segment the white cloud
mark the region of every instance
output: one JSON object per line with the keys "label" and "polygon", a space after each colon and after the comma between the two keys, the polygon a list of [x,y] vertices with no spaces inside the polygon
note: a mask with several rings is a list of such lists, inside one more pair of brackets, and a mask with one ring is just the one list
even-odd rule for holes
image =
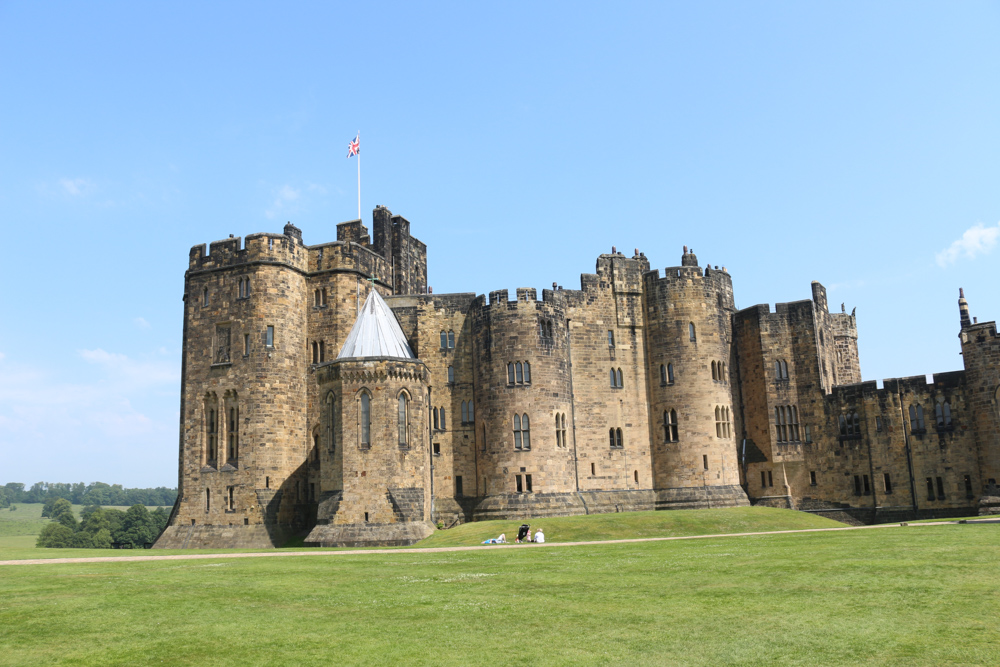
{"label": "white cloud", "polygon": [[944,267],[954,263],[962,256],[973,259],[978,255],[984,255],[991,252],[1000,238],[1000,225],[987,227],[982,223],[977,223],[965,231],[960,239],[956,240],[946,249],[936,254],[936,261],[939,266]]}
{"label": "white cloud", "polygon": [[151,328],[150,323],[141,316],[133,319],[133,323],[140,329],[147,329]]}
{"label": "white cloud", "polygon": [[74,179],[64,178],[59,180],[60,185],[67,194],[74,196],[79,196],[85,194],[87,190],[89,190],[91,185],[90,182],[85,179],[79,178]]}
{"label": "white cloud", "polygon": [[266,217],[273,218],[283,211],[287,209],[287,205],[299,199],[301,192],[287,184],[278,189],[272,204],[265,212]]}
{"label": "white cloud", "polygon": [[57,369],[28,366],[10,361],[0,365],[0,450],[5,453],[3,473],[11,481],[31,482],[40,479],[111,479],[132,485],[144,478],[171,485],[172,474],[165,473],[176,454],[176,398],[180,382],[179,363],[175,360],[166,360],[152,352],[149,360],[137,360],[123,354],[95,349],[78,351],[78,358],[86,363],[84,375],[78,380],[71,379],[72,364],[64,360]]}

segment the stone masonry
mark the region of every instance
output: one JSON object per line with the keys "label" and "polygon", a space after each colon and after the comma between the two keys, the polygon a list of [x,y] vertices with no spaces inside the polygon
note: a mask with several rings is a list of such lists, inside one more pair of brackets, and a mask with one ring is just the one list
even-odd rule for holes
{"label": "stone masonry", "polygon": [[[823,513],[852,523],[1000,510],[1000,342],[994,322],[975,322],[961,294],[959,328],[964,371],[862,383],[854,312],[830,312],[825,288],[814,281],[809,300],[735,310],[732,276],[723,268],[702,265],[686,246],[679,266],[652,270],[644,252],[600,254],[594,273],[581,275],[580,290],[520,288],[489,293],[433,294],[427,284],[426,245],[410,235],[411,222],[380,205],[373,211],[371,235],[361,219],[338,224],[336,241],[306,246],[301,230],[289,223],[281,233],[234,237],[192,248],[185,277],[178,501],[156,548],[278,547],[296,534],[317,545],[407,545],[428,535],[433,524],[607,512],[765,504]],[[337,358],[372,289],[384,297],[414,357]],[[369,442],[361,442],[361,395],[370,399]]]}

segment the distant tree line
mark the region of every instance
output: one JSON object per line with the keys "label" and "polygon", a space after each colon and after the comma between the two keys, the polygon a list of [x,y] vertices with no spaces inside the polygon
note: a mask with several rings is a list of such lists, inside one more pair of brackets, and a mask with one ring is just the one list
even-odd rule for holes
{"label": "distant tree line", "polygon": [[55,498],[46,502],[42,515],[51,519],[43,528],[36,542],[36,547],[63,548],[94,548],[105,549],[112,548],[113,543],[126,544],[141,547],[146,543],[152,543],[167,524],[170,512],[158,506],[151,513],[143,504],[137,504],[124,511],[91,505],[84,508],[78,522],[68,499]]}
{"label": "distant tree line", "polygon": [[16,503],[45,503],[51,500],[64,499],[73,504],[81,505],[112,506],[131,506],[135,505],[156,506],[173,506],[177,496],[177,490],[164,487],[150,488],[124,488],[119,484],[111,485],[96,481],[90,484],[78,483],[59,483],[37,482],[27,489],[23,483],[9,483],[0,488],[0,509]]}

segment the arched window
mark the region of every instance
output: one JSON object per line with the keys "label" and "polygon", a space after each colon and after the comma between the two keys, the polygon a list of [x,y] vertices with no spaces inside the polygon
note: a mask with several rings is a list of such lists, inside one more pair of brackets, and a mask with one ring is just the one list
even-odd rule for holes
{"label": "arched window", "polygon": [[319,361],[319,348],[318,343],[314,341],[311,345],[312,349],[312,363],[317,364]]}
{"label": "arched window", "polygon": [[406,393],[400,393],[398,400],[398,427],[399,445],[403,447],[408,446],[408,403]]}
{"label": "arched window", "polygon": [[446,430],[446,425],[445,410],[444,406],[439,408],[440,424],[440,430]]}
{"label": "arched window", "polygon": [[521,424],[522,422],[522,433],[523,449],[530,449],[530,437],[529,418],[526,413],[522,415]]}
{"label": "arched window", "polygon": [[797,442],[800,440],[799,433],[799,426],[797,410],[797,406],[793,406],[790,408],[791,412],[792,440]]}
{"label": "arched window", "polygon": [[524,380],[523,375],[523,366],[521,362],[515,362],[515,375],[517,384],[523,384]]}
{"label": "arched window", "polygon": [[619,450],[623,448],[623,432],[621,428],[616,428],[616,446]]}
{"label": "arched window", "polygon": [[229,419],[227,432],[228,442],[228,454],[227,459],[234,462],[238,457],[239,440],[238,439],[238,407],[231,406],[229,409]]}
{"label": "arched window", "polygon": [[713,381],[717,381],[719,379],[717,369],[716,362],[712,360],[711,365],[711,372]]}
{"label": "arched window", "polygon": [[621,369],[619,368],[617,371],[617,384],[618,388],[623,388],[623,374]]}
{"label": "arched window", "polygon": [[787,427],[785,409],[783,406],[775,407],[777,442],[788,442]]}
{"label": "arched window", "polygon": [[693,323],[689,323],[689,338],[691,342],[696,342],[696,334],[695,325]]}
{"label": "arched window", "polygon": [[327,402],[327,412],[329,436],[328,440],[331,454],[335,451],[336,445],[336,425],[335,396],[332,392],[327,395],[326,404]]}
{"label": "arched window", "polygon": [[370,430],[371,422],[371,400],[370,395],[366,392],[362,392],[360,399],[360,423],[361,447],[369,447],[371,444]]}
{"label": "arched window", "polygon": [[318,308],[321,304],[321,292],[318,288],[314,292],[314,306]]}
{"label": "arched window", "polygon": [[662,364],[660,366],[660,381],[661,385],[667,385],[667,379],[666,366]]}
{"label": "arched window", "polygon": [[508,363],[507,369],[508,371],[508,384],[515,384],[515,372],[513,363]]}
{"label": "arched window", "polygon": [[925,430],[922,406],[918,405],[914,406],[912,404],[909,408],[909,414],[911,425],[911,432],[922,432]]}
{"label": "arched window", "polygon": [[325,360],[325,341],[319,341],[319,360],[322,364]]}
{"label": "arched window", "polygon": [[672,409],[668,411],[664,410],[664,426],[665,440],[668,442],[676,442],[679,440],[678,435],[678,428],[676,411]]}
{"label": "arched window", "polygon": [[215,393],[208,393],[205,399],[205,432],[206,434],[205,463],[214,466],[215,462],[218,457],[218,432],[219,428],[218,419],[218,401]]}
{"label": "arched window", "polygon": [[667,363],[667,380],[668,384],[674,384],[674,371],[672,363]]}
{"label": "arched window", "polygon": [[447,372],[448,376],[448,383],[453,384],[455,381],[454,370],[453,366],[448,366]]}
{"label": "arched window", "polygon": [[840,434],[842,436],[847,436],[847,423],[846,418],[842,413],[838,419]]}
{"label": "arched window", "polygon": [[432,421],[433,429],[439,429],[439,419],[438,410],[435,406],[432,409]]}
{"label": "arched window", "polygon": [[613,367],[610,371],[610,387],[614,388],[618,387],[616,383],[617,379],[616,374],[614,369]]}
{"label": "arched window", "polygon": [[517,451],[523,448],[522,440],[521,419],[520,415],[516,414],[514,416],[514,426],[513,430],[514,440],[514,447]]}
{"label": "arched window", "polygon": [[852,416],[854,431],[854,435],[861,435],[860,422],[859,415],[856,411]]}
{"label": "arched window", "polygon": [[615,448],[615,429],[610,427],[609,432],[609,445],[611,448]]}
{"label": "arched window", "polygon": [[461,421],[463,424],[468,423],[468,409],[466,401],[462,400],[461,403]]}
{"label": "arched window", "polygon": [[453,331],[449,330],[447,334],[448,341],[448,348],[452,350],[455,346],[455,335]]}
{"label": "arched window", "polygon": [[788,379],[789,377],[787,363],[785,360],[781,360],[781,370],[782,376],[781,374],[782,379]]}
{"label": "arched window", "polygon": [[557,413],[555,416],[555,424],[556,442],[557,448],[562,447],[562,443],[560,425],[560,415]]}
{"label": "arched window", "polygon": [[473,400],[468,400],[468,420],[471,424],[475,421]]}
{"label": "arched window", "polygon": [[447,331],[442,330],[440,333],[440,345],[441,349],[446,349],[448,345]]}
{"label": "arched window", "polygon": [[944,428],[952,426],[952,420],[950,403],[946,401],[942,402],[938,402],[936,406],[936,414],[938,426]]}
{"label": "arched window", "polygon": [[527,385],[531,383],[531,367],[529,362],[524,362],[524,381]]}
{"label": "arched window", "polygon": [[717,437],[720,438],[722,437],[722,417],[721,408],[717,405],[715,408],[715,416]]}

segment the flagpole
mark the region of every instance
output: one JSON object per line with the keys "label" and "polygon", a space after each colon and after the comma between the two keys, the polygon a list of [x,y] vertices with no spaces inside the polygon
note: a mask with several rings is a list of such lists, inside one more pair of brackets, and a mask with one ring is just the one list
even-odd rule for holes
{"label": "flagpole", "polygon": [[[360,147],[357,154],[357,165],[358,173],[357,177],[358,183],[358,219],[361,220],[361,197],[360,174]],[[360,130],[357,134],[358,140],[358,145],[360,145]]]}

